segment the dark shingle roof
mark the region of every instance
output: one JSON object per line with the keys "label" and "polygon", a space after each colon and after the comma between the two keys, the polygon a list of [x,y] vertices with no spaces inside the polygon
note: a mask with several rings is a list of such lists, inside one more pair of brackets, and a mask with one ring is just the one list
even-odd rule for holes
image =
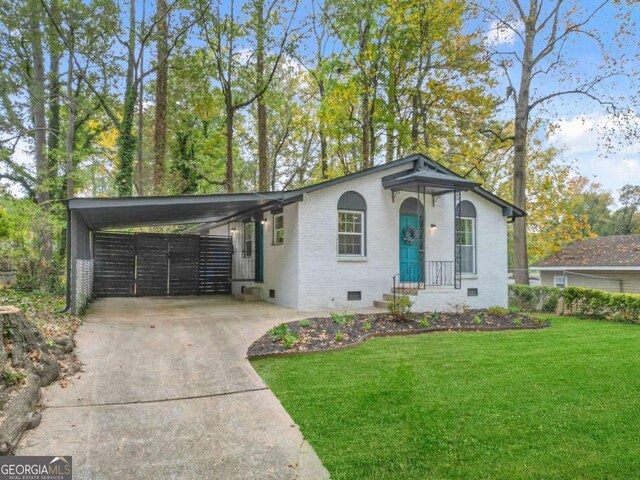
{"label": "dark shingle roof", "polygon": [[533,267],[583,267],[587,266],[602,267],[640,267],[640,235],[622,235],[620,236],[609,236],[594,238],[576,242],[562,249],[550,256],[536,263]]}

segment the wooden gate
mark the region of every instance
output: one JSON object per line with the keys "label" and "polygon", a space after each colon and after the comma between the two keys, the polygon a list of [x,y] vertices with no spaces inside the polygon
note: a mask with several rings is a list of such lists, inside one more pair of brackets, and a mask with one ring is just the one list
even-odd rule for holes
{"label": "wooden gate", "polygon": [[131,234],[96,232],[94,239],[94,295],[102,297],[117,296],[198,295],[231,292],[231,242],[229,237],[142,233]]}

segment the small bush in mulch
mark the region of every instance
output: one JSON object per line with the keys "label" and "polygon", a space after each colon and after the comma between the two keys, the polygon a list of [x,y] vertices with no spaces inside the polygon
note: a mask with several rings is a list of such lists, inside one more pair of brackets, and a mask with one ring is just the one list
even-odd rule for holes
{"label": "small bush in mulch", "polygon": [[[360,314],[334,314],[325,318],[311,318],[279,325],[253,343],[248,350],[248,358],[268,355],[325,351],[355,344],[369,337],[414,334],[445,331],[486,331],[534,329],[550,326],[549,322],[539,320],[523,314],[496,307],[484,310],[469,310],[463,313],[444,313],[430,312],[409,314],[404,321],[395,321],[392,313]],[[273,335],[276,328],[278,335]]]}

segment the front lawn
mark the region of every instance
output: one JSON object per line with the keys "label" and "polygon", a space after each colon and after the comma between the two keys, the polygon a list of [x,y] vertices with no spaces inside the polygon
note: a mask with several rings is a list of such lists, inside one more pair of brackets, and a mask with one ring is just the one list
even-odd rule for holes
{"label": "front lawn", "polygon": [[359,347],[325,353],[253,360],[253,365],[282,402],[335,479],[377,478],[382,479],[533,479],[619,479],[640,478],[640,325],[550,317],[553,327],[541,330],[480,333],[446,333],[372,339]]}

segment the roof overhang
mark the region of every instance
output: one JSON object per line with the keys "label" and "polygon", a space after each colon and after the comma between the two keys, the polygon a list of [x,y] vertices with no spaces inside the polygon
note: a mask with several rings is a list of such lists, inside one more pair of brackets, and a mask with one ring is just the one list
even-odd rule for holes
{"label": "roof overhang", "polygon": [[80,215],[88,227],[93,230],[169,225],[179,225],[223,222],[229,219],[282,206],[302,199],[301,195],[290,192],[269,192],[265,193],[250,193],[154,197],[100,198],[75,198],[67,201],[68,208]]}
{"label": "roof overhang", "polygon": [[410,170],[387,176],[382,178],[383,187],[392,191],[399,191],[416,192],[419,190],[429,194],[433,194],[444,193],[455,190],[469,190],[480,186],[480,184],[452,174],[444,173],[429,169],[421,169],[419,170]]}

